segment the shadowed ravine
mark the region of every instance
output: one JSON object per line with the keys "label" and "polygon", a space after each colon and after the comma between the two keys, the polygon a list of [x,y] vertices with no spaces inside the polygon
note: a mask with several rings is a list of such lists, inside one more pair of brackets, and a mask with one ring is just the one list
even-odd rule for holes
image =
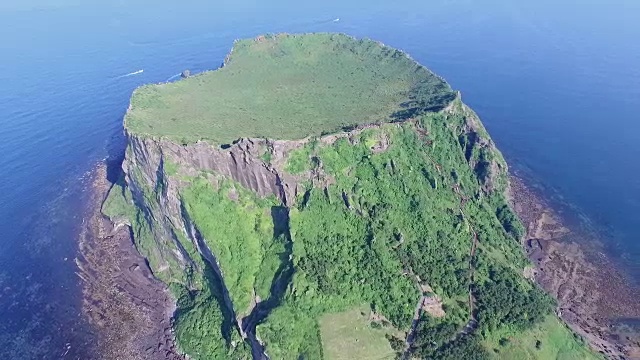
{"label": "shadowed ravine", "polygon": [[218,263],[215,257],[209,248],[202,239],[198,231],[196,229],[195,232],[198,248],[205,262],[205,266],[209,265],[210,269],[205,269],[205,275],[207,272],[206,270],[211,270],[213,278],[206,276],[211,284],[213,289],[217,289],[218,293],[216,297],[220,302],[220,306],[223,312],[225,320],[223,324],[223,333],[228,339],[228,329],[233,325],[237,326],[235,311],[227,288]]}
{"label": "shadowed ravine", "polygon": [[271,211],[274,227],[274,239],[284,235],[285,239],[285,251],[279,255],[281,263],[275,275],[271,285],[269,298],[263,301],[258,302],[249,315],[242,319],[242,332],[245,333],[250,342],[254,359],[269,359],[263,347],[256,335],[256,326],[266,319],[270,312],[280,304],[288,286],[291,282],[294,271],[291,261],[292,247],[291,238],[289,230],[289,208],[282,206],[273,206]]}
{"label": "shadowed ravine", "polygon": [[241,319],[238,318],[221,270],[215,256],[204,240],[196,227],[189,220],[187,216],[183,216],[206,266],[211,268],[204,272],[209,273],[211,277],[207,276],[212,286],[216,291],[220,306],[225,316],[225,322],[223,326],[223,332],[227,338],[231,327],[237,327],[240,333],[250,344],[253,359],[258,360],[269,359],[262,344],[256,334],[256,326],[266,319],[272,310],[279,305],[291,280],[294,271],[291,261],[292,247],[289,229],[289,208],[282,206],[273,206],[271,211],[274,227],[274,238],[285,236],[285,251],[279,255],[281,263],[275,275],[271,285],[269,299],[257,302],[250,314]]}

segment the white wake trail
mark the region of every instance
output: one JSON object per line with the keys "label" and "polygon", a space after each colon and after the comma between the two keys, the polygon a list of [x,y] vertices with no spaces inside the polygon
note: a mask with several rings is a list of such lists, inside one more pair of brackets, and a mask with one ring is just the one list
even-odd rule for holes
{"label": "white wake trail", "polygon": [[178,73],[178,74],[172,76],[165,81],[166,82],[168,82],[182,75],[182,73]]}
{"label": "white wake trail", "polygon": [[123,75],[116,77],[118,78],[122,78],[131,76],[143,73],[145,71],[142,69],[140,70]]}

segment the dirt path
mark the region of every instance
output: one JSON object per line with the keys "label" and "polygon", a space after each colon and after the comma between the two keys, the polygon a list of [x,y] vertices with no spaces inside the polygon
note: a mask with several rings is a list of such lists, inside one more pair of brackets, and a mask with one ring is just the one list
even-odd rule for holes
{"label": "dirt path", "polygon": [[80,235],[80,253],[76,261],[79,269],[78,275],[83,281],[83,310],[89,321],[98,331],[98,349],[102,359],[142,360],[167,359],[176,360],[184,358],[175,350],[174,337],[171,327],[171,317],[174,310],[173,302],[164,284],[154,278],[144,259],[139,255],[133,243],[128,226],[113,227],[112,223],[101,214],[100,207],[110,186],[106,178],[106,166],[101,164],[95,169],[91,204],[83,220],[83,229]]}
{"label": "dirt path", "polygon": [[475,272],[474,259],[479,241],[477,233],[469,220],[466,216],[463,209],[469,197],[464,196],[460,190],[459,185],[455,183],[453,189],[460,199],[460,204],[459,211],[463,218],[468,224],[472,235],[469,264],[469,298],[468,302],[469,310],[469,319],[463,330],[459,333],[458,337],[469,334],[477,328],[478,323],[475,314],[475,307],[476,299],[473,293]]}
{"label": "dirt path", "polygon": [[[451,341],[455,341],[462,337],[472,333],[478,327],[478,322],[475,315],[475,307],[476,299],[473,293],[475,269],[474,260],[479,240],[477,233],[470,222],[468,222],[469,228],[472,234],[470,251],[469,270],[469,301],[468,299],[469,313],[468,320],[465,325]],[[404,359],[409,359],[411,347],[415,339],[417,325],[422,314],[426,297],[422,291],[419,278],[412,272],[409,273],[416,278],[417,287],[420,291],[421,295],[417,302],[411,327],[405,340],[405,350],[402,357]],[[463,210],[468,199],[461,191],[457,183],[452,186],[454,192],[459,198],[459,211],[465,221],[469,221]],[[439,175],[442,175],[442,166],[438,163],[429,155],[425,155],[426,159],[434,166]],[[428,138],[428,132],[422,129],[418,129],[420,138],[428,144],[431,144]]]}
{"label": "dirt path", "polygon": [[[459,334],[465,335],[470,333],[477,328],[478,323],[475,314],[475,304],[476,300],[473,293],[475,269],[474,264],[475,255],[479,240],[477,233],[474,229],[472,224],[468,222],[469,227],[472,234],[469,265],[469,298],[468,302],[469,308],[469,320],[463,329]],[[468,198],[461,192],[459,184],[456,183],[451,187],[460,200],[459,203],[459,211],[465,221],[469,221],[463,210],[468,200]],[[439,175],[442,175],[442,166],[435,161],[431,156],[425,155],[427,159],[436,169]],[[424,142],[431,143],[427,138],[428,132],[420,129],[418,131]],[[424,301],[424,297],[420,297],[419,304]],[[415,328],[415,324],[412,328],[412,332]],[[416,321],[414,317],[414,324]]]}
{"label": "dirt path", "polygon": [[423,311],[423,307],[426,296],[423,294],[420,282],[418,277],[410,271],[411,276],[413,276],[416,281],[417,287],[421,294],[415,309],[411,327],[409,331],[405,340],[405,349],[402,358],[404,360],[408,359],[410,355],[411,351],[411,346],[415,339],[416,333],[416,329]]}
{"label": "dirt path", "polygon": [[[451,341],[459,340],[462,337],[470,334],[477,329],[478,323],[475,313],[475,307],[476,299],[473,293],[475,272],[474,259],[479,241],[478,236],[470,222],[469,227],[472,234],[471,242],[469,266],[469,289],[468,287],[469,297],[468,303],[469,309],[469,316],[466,325],[456,335]],[[405,340],[405,350],[402,357],[404,359],[408,359],[410,355],[410,351],[416,335],[416,329],[423,311],[424,304],[427,297],[423,293],[420,280],[411,270],[410,274],[415,278],[416,284],[421,294],[415,309],[411,327]],[[468,221],[463,209],[468,199],[461,192],[458,184],[454,184],[453,189],[460,199],[460,204],[459,211],[463,218]],[[439,171],[441,167],[430,159]]]}

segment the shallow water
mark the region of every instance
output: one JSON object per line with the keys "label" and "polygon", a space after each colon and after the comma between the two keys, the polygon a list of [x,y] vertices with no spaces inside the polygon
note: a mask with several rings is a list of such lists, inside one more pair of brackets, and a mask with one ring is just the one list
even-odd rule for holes
{"label": "shallow water", "polygon": [[3,358],[59,358],[72,346],[66,358],[89,358],[91,335],[79,316],[79,281],[75,274],[76,234],[81,218],[83,179],[96,161],[122,153],[121,123],[131,91],[140,84],[165,81],[186,69],[197,72],[218,67],[236,38],[251,37],[267,32],[336,31],[373,38],[400,49],[447,79],[469,105],[475,109],[510,162],[554,190],[608,233],[607,246],[634,275],[640,273],[640,232],[636,214],[640,213],[640,131],[635,110],[640,107],[640,29],[635,20],[640,17],[640,4],[634,1],[566,1],[561,4],[549,1],[514,2],[506,0],[479,2],[469,0],[407,1],[404,5],[370,2],[325,1],[310,5],[285,0],[267,5],[241,0],[229,5],[213,5],[205,1],[115,1],[108,4],[70,0],[33,0],[0,5],[0,123],[0,219],[3,231],[0,243],[0,353]]}

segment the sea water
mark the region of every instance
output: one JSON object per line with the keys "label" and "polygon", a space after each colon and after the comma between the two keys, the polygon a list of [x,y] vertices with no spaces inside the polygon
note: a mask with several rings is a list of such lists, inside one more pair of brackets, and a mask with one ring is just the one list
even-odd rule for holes
{"label": "sea water", "polygon": [[313,3],[294,1],[259,2],[240,0],[221,5],[210,1],[123,1],[31,0],[0,3],[0,226],[0,357],[16,359],[91,358],[94,332],[81,316],[81,282],[76,275],[77,237],[90,170],[105,157],[120,158],[123,150],[122,121],[132,89],[142,84],[178,80],[177,74],[188,68],[192,73],[218,68],[236,38],[252,37],[263,33],[329,31],[376,39],[402,50],[449,81],[469,105],[476,110],[510,163],[544,184],[605,232],[605,242],[612,256],[637,280],[639,271],[640,157],[638,111],[640,104],[640,34],[640,5],[635,1],[522,1],[500,0],[478,2],[470,0],[385,2],[367,1],[325,1]]}

